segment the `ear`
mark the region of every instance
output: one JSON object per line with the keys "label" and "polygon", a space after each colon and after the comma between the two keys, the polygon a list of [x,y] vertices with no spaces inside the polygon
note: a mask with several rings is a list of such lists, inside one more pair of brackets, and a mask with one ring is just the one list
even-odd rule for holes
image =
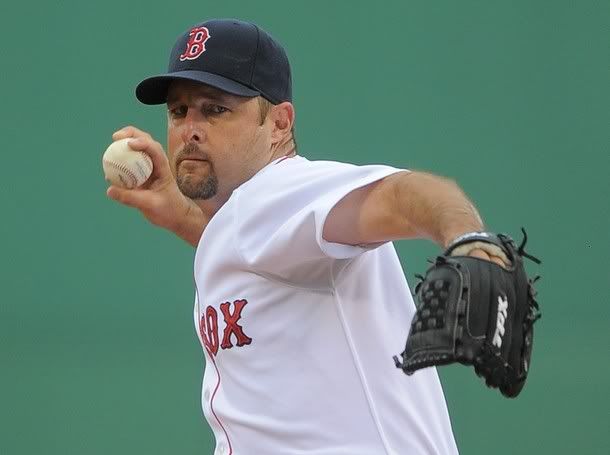
{"label": "ear", "polygon": [[273,123],[273,127],[271,135],[272,143],[274,144],[281,143],[286,137],[290,135],[295,118],[295,113],[293,105],[289,102],[283,102],[273,106],[269,114],[269,118]]}

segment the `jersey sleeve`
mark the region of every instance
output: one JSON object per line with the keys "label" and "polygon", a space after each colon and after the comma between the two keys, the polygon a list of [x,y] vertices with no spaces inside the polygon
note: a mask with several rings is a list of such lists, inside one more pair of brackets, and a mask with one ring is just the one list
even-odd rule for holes
{"label": "jersey sleeve", "polygon": [[322,236],[324,224],[330,211],[341,199],[352,191],[403,170],[383,165],[356,166],[350,164],[331,162],[311,162],[303,158],[298,157],[276,165],[238,190],[235,217],[235,243],[244,261],[257,272],[270,274],[292,282],[296,280],[315,281],[325,275],[334,260],[347,260],[380,245],[356,246],[327,242]]}

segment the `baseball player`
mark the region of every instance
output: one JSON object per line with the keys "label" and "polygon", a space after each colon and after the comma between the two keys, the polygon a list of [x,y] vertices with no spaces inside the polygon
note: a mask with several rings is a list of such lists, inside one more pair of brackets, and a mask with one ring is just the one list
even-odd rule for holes
{"label": "baseball player", "polygon": [[[412,454],[457,454],[457,450],[442,389],[435,367],[408,377],[395,367],[392,356],[404,347],[404,334],[416,310],[392,240],[427,237],[445,248],[455,237],[484,228],[475,208],[454,182],[436,176],[379,165],[360,166],[330,161],[311,161],[296,153],[290,67],[284,48],[257,25],[236,20],[209,20],[190,28],[177,39],[170,56],[168,73],[143,80],[136,88],[136,96],[143,104],[166,104],[168,128],[167,151],[147,133],[130,125],[114,133],[113,139],[133,138],[129,145],[150,155],[154,165],[153,175],[143,187],[130,190],[110,186],[108,197],[141,211],[149,221],[172,232],[196,248],[194,322],[206,360],[202,391],[202,410],[216,437],[216,453],[244,455],[299,454],[335,455]],[[467,254],[504,265],[505,261],[483,246],[472,249]]]}

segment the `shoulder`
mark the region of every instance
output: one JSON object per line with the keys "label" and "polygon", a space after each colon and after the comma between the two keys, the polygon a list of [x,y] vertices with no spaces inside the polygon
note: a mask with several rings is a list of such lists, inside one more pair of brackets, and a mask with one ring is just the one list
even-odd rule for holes
{"label": "shoulder", "polygon": [[249,183],[259,184],[263,183],[267,184],[273,182],[279,184],[289,184],[298,181],[306,181],[314,176],[323,178],[345,170],[358,167],[352,164],[334,161],[310,160],[304,157],[298,155],[293,157],[280,159],[261,170]]}
{"label": "shoulder", "polygon": [[259,197],[263,194],[286,195],[294,195],[295,193],[312,192],[319,195],[338,187],[358,180],[369,175],[379,173],[389,173],[392,168],[382,165],[357,165],[338,161],[310,160],[298,155],[293,157],[278,160],[264,168],[251,179],[239,188],[240,197],[245,196]]}
{"label": "shoulder", "polygon": [[355,167],[350,164],[328,161],[311,161],[299,155],[272,163],[260,171],[250,180],[238,188],[232,197],[235,201],[235,207],[241,226],[248,220],[257,223],[269,224],[272,219],[279,222],[293,215],[316,200],[322,195],[330,191],[337,186],[337,176],[344,174],[346,168]]}
{"label": "shoulder", "polygon": [[236,190],[233,194],[235,215],[238,231],[266,227],[273,230],[286,226],[289,218],[294,225],[301,225],[311,215],[324,218],[326,212],[344,196],[355,189],[366,185],[400,170],[389,166],[379,165],[370,165],[362,166],[334,161],[312,161],[299,156],[287,159],[279,160],[263,169],[250,180]]}

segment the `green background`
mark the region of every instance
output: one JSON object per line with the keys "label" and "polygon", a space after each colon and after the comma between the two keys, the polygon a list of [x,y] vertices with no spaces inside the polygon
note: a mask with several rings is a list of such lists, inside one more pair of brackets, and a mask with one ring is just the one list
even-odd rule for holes
{"label": "green background", "polygon": [[[100,160],[114,130],[129,123],[137,125],[165,143],[165,110],[138,105],[132,92],[139,79],[163,71],[174,39],[191,25],[210,17],[237,17],[258,22],[286,46],[293,66],[299,147],[302,156],[365,163],[385,163],[454,177],[477,204],[490,229],[519,236],[520,225],[529,228],[531,252],[545,260],[542,266],[529,269],[544,276],[538,287],[543,316],[537,328],[532,371],[521,397],[510,401],[484,386],[468,368],[452,366],[441,371],[456,438],[462,454],[608,454],[608,315],[609,193],[609,3],[604,1],[389,1],[385,2],[279,1],[171,2],[106,0],[102,2],[3,2],[0,10],[2,162],[0,176],[2,262],[0,304],[0,454],[209,454],[213,440],[198,406],[204,357],[192,327],[192,249],[167,233],[148,225],[137,213],[106,199]],[[420,240],[398,244],[407,277],[425,269],[425,258],[436,253],[436,246]]]}

